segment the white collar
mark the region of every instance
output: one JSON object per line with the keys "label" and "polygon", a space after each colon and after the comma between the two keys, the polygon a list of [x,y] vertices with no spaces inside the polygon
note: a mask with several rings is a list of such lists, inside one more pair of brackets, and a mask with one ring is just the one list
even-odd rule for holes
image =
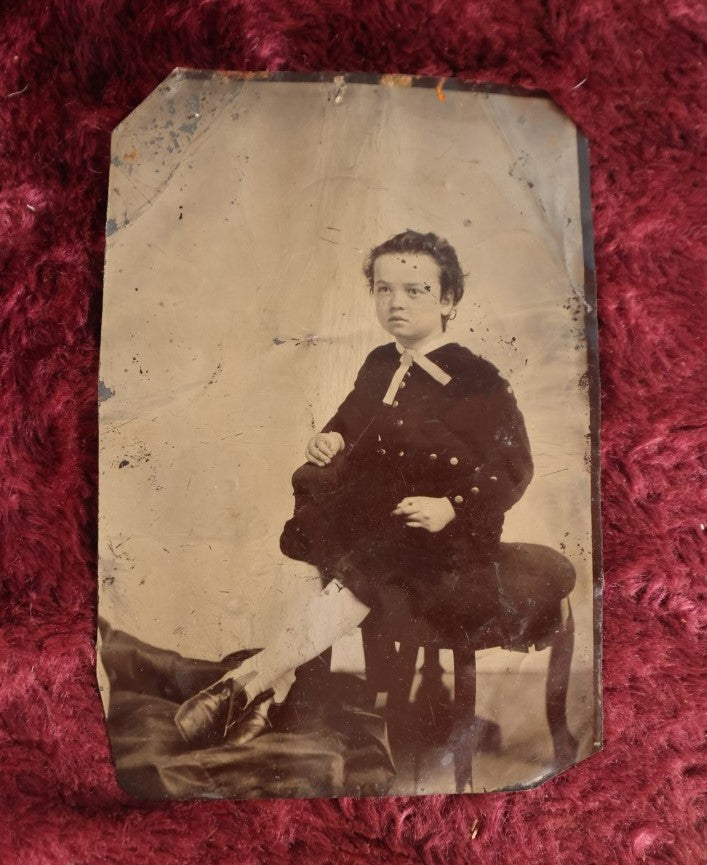
{"label": "white collar", "polygon": [[400,354],[407,350],[414,356],[415,354],[422,355],[427,355],[434,350],[454,341],[444,333],[438,336],[433,337],[422,344],[422,346],[415,349],[407,349],[398,342],[396,340],[395,344],[397,349]]}

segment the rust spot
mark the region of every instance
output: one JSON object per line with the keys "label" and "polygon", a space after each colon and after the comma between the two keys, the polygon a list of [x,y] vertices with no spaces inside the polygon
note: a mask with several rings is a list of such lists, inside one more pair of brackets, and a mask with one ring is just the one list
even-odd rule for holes
{"label": "rust spot", "polygon": [[244,80],[266,80],[270,78],[270,73],[267,71],[250,71],[246,72],[226,73],[231,77]]}
{"label": "rust spot", "polygon": [[131,150],[123,154],[123,159],[133,161],[138,158],[138,153],[137,149],[133,146]]}
{"label": "rust spot", "polygon": [[390,87],[403,87],[408,88],[412,86],[414,76],[401,74],[383,74],[380,79],[380,83]]}
{"label": "rust spot", "polygon": [[435,91],[438,99],[443,102],[446,101],[446,96],[443,91],[443,87],[446,80],[445,78],[440,78],[436,86]]}

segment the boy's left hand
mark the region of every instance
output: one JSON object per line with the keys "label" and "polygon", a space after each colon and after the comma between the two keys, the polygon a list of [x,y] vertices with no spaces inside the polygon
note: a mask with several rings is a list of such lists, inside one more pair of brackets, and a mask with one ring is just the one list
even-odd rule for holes
{"label": "boy's left hand", "polygon": [[394,516],[405,516],[407,526],[417,528],[423,528],[432,533],[439,532],[450,522],[454,519],[456,515],[453,507],[448,498],[440,498],[420,496],[405,497],[390,514]]}

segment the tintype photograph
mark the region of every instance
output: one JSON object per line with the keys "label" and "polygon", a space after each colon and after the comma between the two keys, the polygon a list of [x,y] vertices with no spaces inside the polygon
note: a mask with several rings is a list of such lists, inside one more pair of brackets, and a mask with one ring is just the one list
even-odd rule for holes
{"label": "tintype photograph", "polygon": [[402,76],[254,75],[177,70],[113,131],[101,344],[98,677],[119,784],[132,795],[147,799],[367,796],[478,792],[527,788],[569,768],[601,747],[600,620],[601,584],[598,483],[598,365],[587,143],[547,96],[482,85]]}

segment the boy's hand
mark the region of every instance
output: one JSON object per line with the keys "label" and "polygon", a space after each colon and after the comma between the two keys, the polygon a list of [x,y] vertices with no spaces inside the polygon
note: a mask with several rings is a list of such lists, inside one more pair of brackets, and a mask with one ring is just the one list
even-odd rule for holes
{"label": "boy's hand", "polygon": [[345,448],[345,443],[343,437],[337,432],[331,432],[327,433],[319,433],[311,438],[308,442],[305,450],[305,454],[307,461],[321,467],[329,464],[334,456]]}
{"label": "boy's hand", "polygon": [[440,498],[420,496],[407,497],[397,504],[391,515],[405,517],[407,526],[417,528],[423,528],[432,533],[439,532],[454,519],[456,515],[453,507],[448,498]]}

